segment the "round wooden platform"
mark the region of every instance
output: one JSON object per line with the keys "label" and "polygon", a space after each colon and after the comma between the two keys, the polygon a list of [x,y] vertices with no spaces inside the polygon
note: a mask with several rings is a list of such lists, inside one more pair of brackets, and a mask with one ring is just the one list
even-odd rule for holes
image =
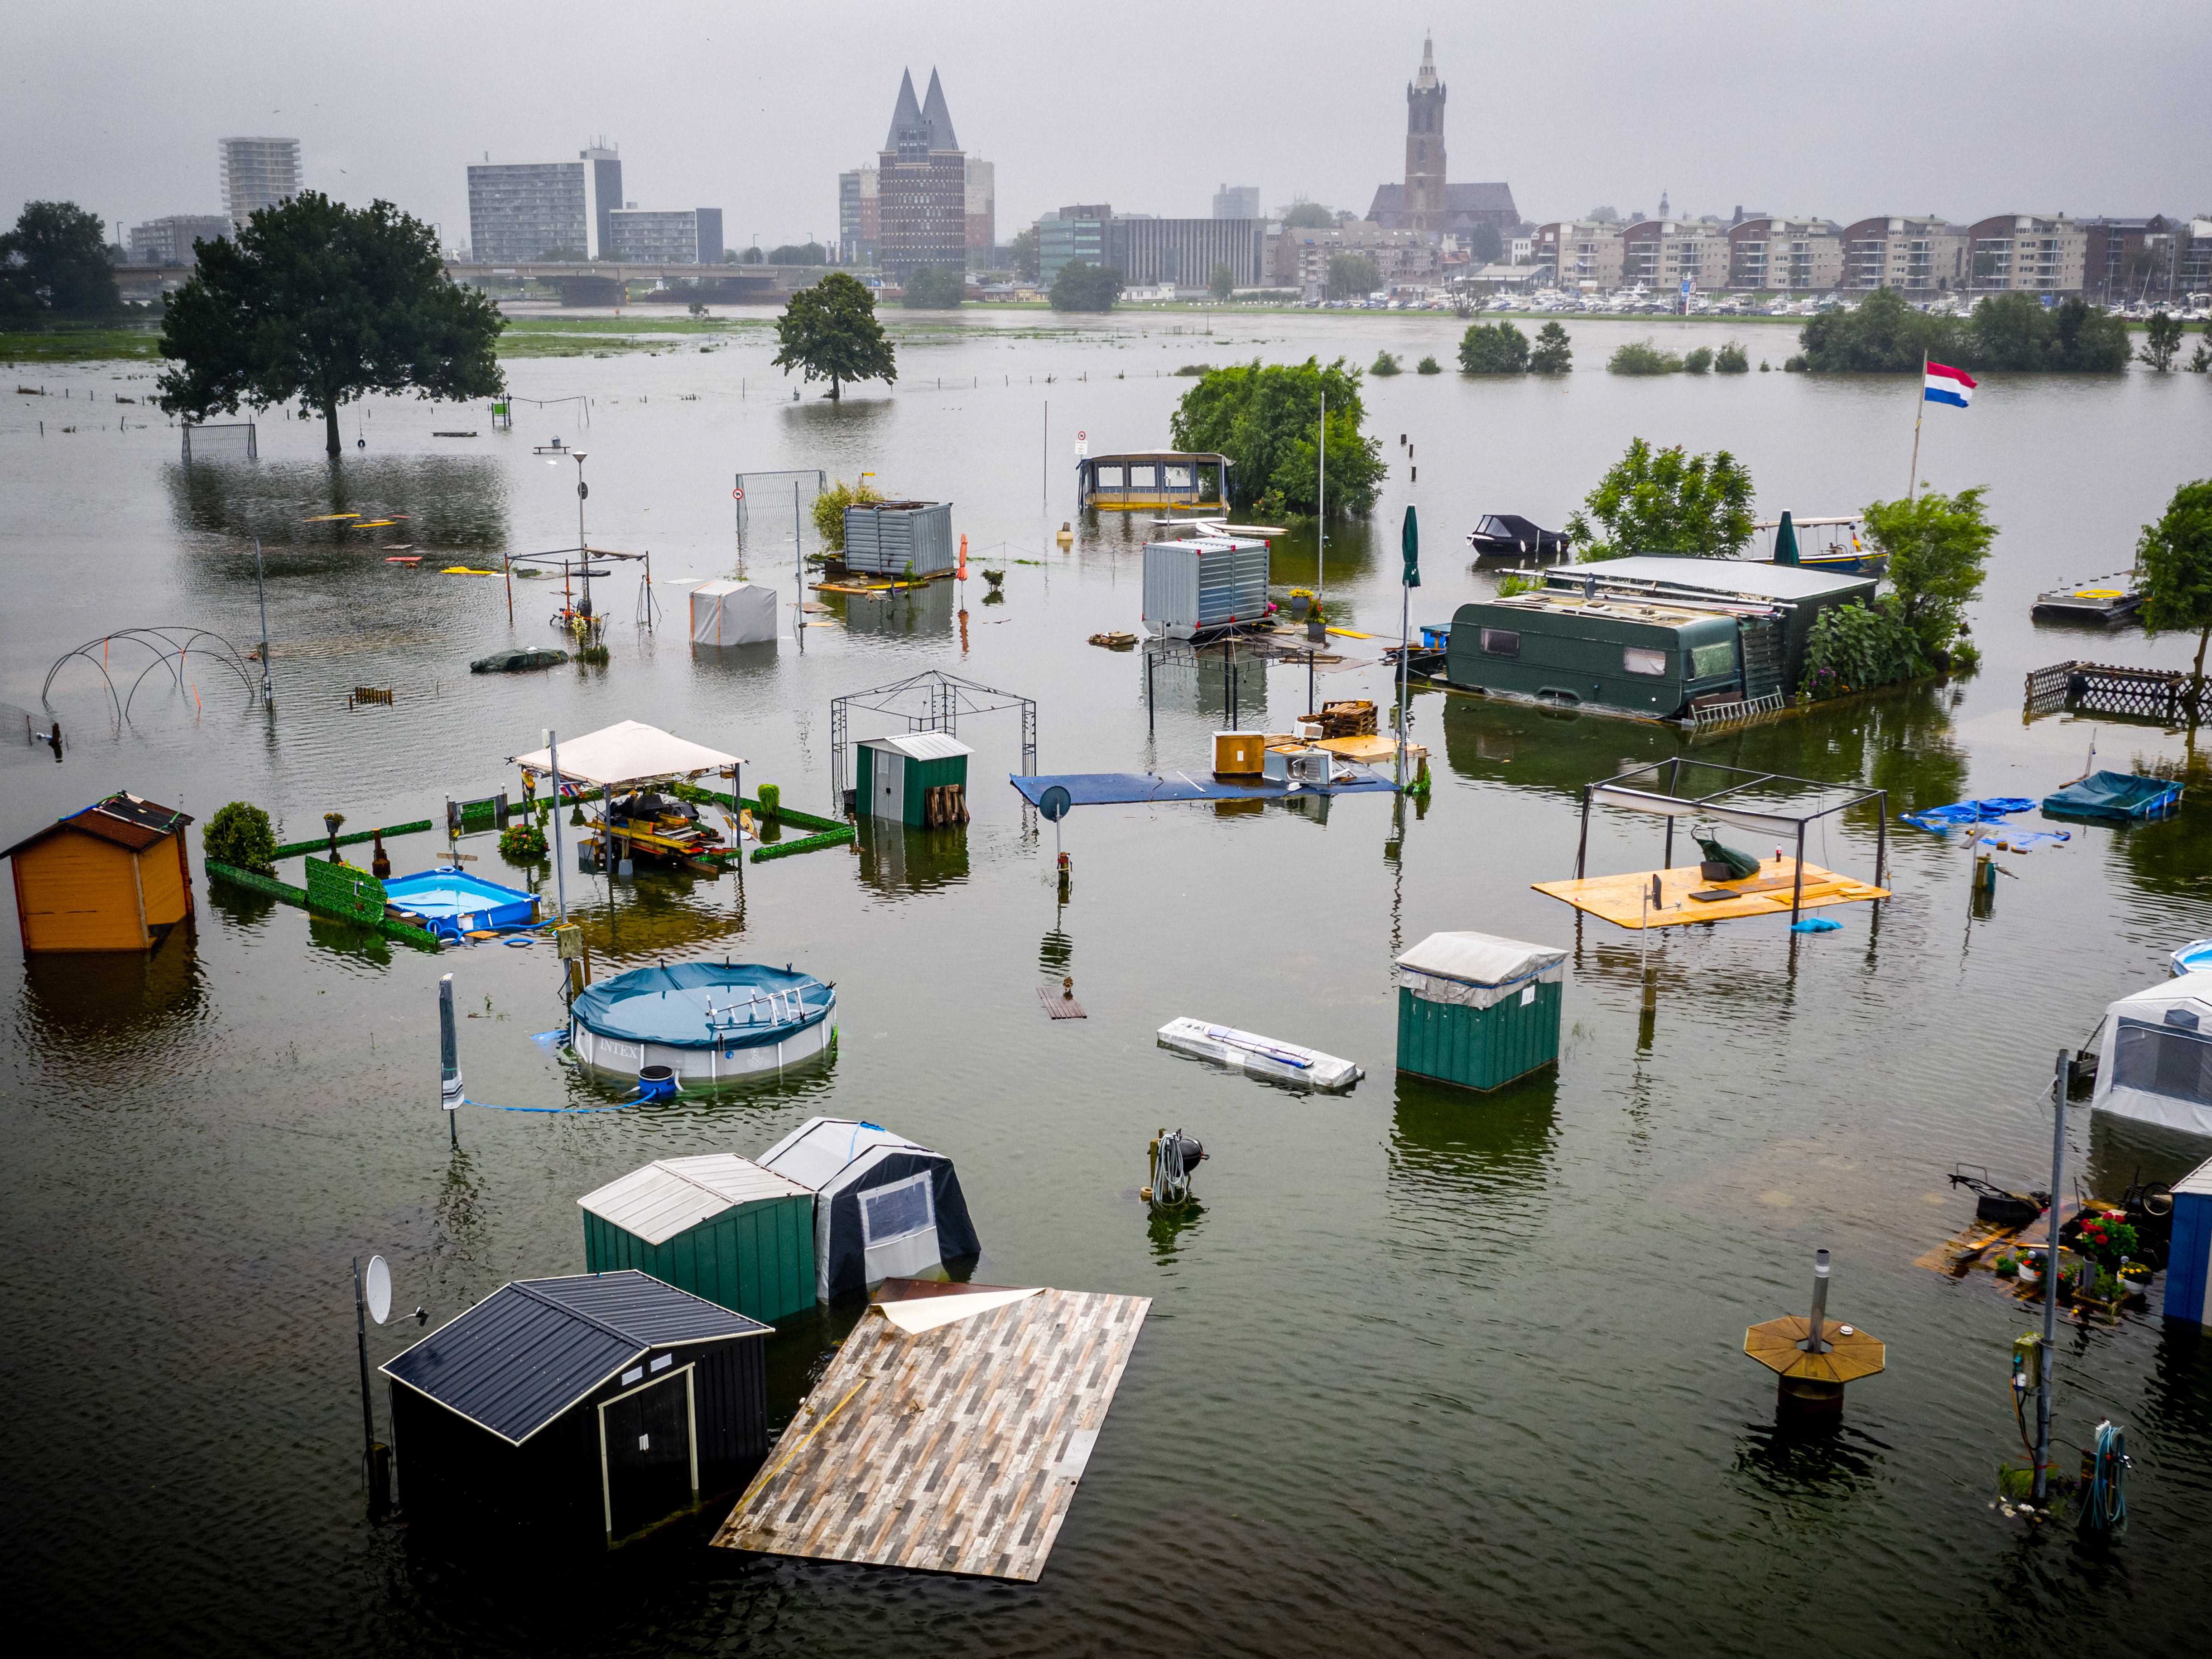
{"label": "round wooden platform", "polygon": [[1829,1347],[1817,1356],[1805,1352],[1797,1345],[1806,1340],[1810,1328],[1808,1316],[1786,1316],[1751,1327],[1747,1330],[1743,1352],[1785,1378],[1841,1384],[1881,1372],[1886,1365],[1886,1345],[1863,1330],[1854,1328],[1848,1335],[1833,1318],[1824,1322],[1824,1337]]}

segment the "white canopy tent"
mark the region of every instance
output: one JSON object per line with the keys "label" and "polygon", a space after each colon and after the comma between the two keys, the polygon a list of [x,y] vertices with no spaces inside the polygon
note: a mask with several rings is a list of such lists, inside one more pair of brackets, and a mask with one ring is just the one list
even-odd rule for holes
{"label": "white canopy tent", "polygon": [[[627,720],[592,733],[556,742],[562,782],[612,790],[656,781],[693,778],[712,773],[736,777],[740,758],[686,740],[641,722]],[[544,748],[512,757],[510,761],[526,772],[546,777],[553,772],[553,751]]]}
{"label": "white canopy tent", "polygon": [[2091,1110],[2212,1139],[2212,972],[2194,972],[2160,982],[2108,1006]]}

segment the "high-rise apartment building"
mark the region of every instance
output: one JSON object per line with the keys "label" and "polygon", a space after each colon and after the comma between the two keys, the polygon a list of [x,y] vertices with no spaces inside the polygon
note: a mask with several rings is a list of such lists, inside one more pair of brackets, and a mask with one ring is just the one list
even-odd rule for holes
{"label": "high-rise apartment building", "polygon": [[878,262],[888,278],[901,284],[917,269],[932,266],[964,271],[968,263],[968,161],[957,140],[937,72],[933,69],[926,100],[917,101],[909,71],[904,74],[886,140],[878,159]]}
{"label": "high-rise apartment building", "polygon": [[1887,287],[1911,294],[1931,295],[1966,287],[1970,233],[1966,228],[1935,216],[1883,215],[1853,222],[1843,231],[1843,272],[1840,287],[1859,292]]}
{"label": "high-rise apartment building", "polygon": [[586,148],[574,161],[472,164],[467,168],[472,257],[484,263],[528,262],[556,258],[588,259],[613,257],[613,215],[623,208],[621,162],[617,149]]}
{"label": "high-rise apartment building", "polygon": [[1066,264],[1077,262],[1101,265],[1109,263],[1109,239],[1114,216],[1109,203],[1068,205],[1037,221],[1039,282],[1048,288]]}
{"label": "high-rise apartment building", "polygon": [[222,209],[234,227],[243,227],[253,211],[298,196],[301,188],[301,142],[295,138],[258,136],[226,137],[219,141]]}
{"label": "high-rise apartment building", "polygon": [[839,175],[839,258],[844,264],[857,266],[871,265],[877,258],[879,228],[878,168],[872,166],[844,172]]}
{"label": "high-rise apartment building", "polygon": [[1212,216],[1218,220],[1257,219],[1261,217],[1259,187],[1255,185],[1231,185],[1222,184],[1212,197]]}
{"label": "high-rise apartment building", "polygon": [[995,239],[995,171],[994,163],[972,156],[964,157],[964,235],[967,269],[980,269],[990,265]]}
{"label": "high-rise apartment building", "polygon": [[1969,284],[1976,293],[2016,291],[2040,294],[2079,294],[2085,285],[2087,235],[2081,225],[2063,215],[2002,215],[1979,221],[1970,228]]}
{"label": "high-rise apartment building", "polygon": [[625,207],[611,210],[609,257],[615,260],[646,263],[714,263],[720,262],[724,250],[722,211],[719,209],[650,209]]}
{"label": "high-rise apartment building", "polygon": [[147,265],[190,266],[196,263],[195,243],[221,239],[233,233],[233,222],[223,215],[169,215],[132,227],[128,235],[129,258],[132,264]]}

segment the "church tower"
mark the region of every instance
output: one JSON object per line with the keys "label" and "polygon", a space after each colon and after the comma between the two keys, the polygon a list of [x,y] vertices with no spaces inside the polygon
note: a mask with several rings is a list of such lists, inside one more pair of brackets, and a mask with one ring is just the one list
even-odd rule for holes
{"label": "church tower", "polygon": [[1448,225],[1448,191],[1443,121],[1446,89],[1437,78],[1434,64],[1432,39],[1425,36],[1422,60],[1415,80],[1406,91],[1408,107],[1405,186],[1405,225],[1423,232],[1442,232]]}

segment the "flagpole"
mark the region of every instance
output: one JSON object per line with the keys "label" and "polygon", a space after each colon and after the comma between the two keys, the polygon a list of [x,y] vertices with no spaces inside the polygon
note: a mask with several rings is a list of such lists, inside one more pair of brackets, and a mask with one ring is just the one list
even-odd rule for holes
{"label": "flagpole", "polygon": [[1928,356],[1923,348],[1922,383],[1916,418],[1911,477],[1909,481],[1908,506],[1911,504],[1917,493],[1917,453],[1919,446],[1922,422],[1924,419]]}

